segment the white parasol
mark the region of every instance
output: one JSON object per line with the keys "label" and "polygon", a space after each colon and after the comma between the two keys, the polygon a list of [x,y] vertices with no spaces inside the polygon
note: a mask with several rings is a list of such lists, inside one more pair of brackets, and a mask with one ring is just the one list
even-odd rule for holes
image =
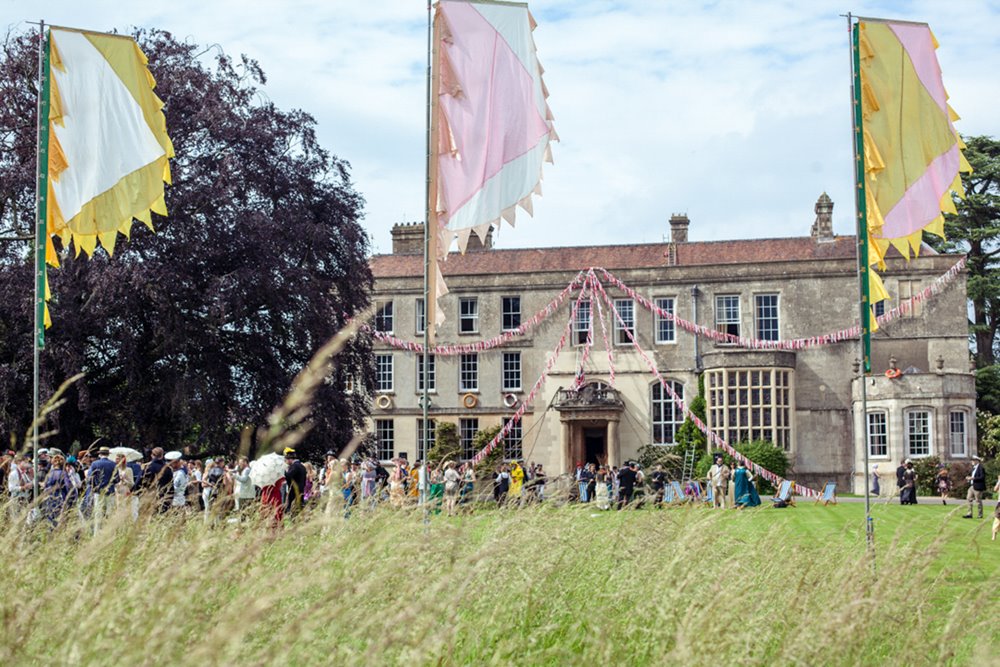
{"label": "white parasol", "polygon": [[287,466],[282,455],[275,453],[271,453],[263,456],[250,464],[250,477],[253,484],[258,487],[266,487],[274,483],[283,477]]}
{"label": "white parasol", "polygon": [[110,457],[113,459],[120,455],[124,455],[127,462],[139,461],[143,459],[143,454],[135,449],[127,447],[114,447],[109,450]]}

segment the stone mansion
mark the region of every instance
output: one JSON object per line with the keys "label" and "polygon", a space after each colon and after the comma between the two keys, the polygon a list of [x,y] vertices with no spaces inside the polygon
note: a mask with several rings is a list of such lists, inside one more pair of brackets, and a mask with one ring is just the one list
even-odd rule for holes
{"label": "stone mansion", "polygon": [[[961,272],[944,290],[882,328],[872,338],[872,375],[860,378],[858,340],[796,350],[751,350],[698,337],[645,309],[607,281],[605,287],[624,323],[685,404],[698,393],[698,375],[704,375],[707,424],[729,443],[766,438],[790,453],[791,478],[813,487],[834,480],[841,489],[863,489],[864,447],[885,472],[903,459],[935,455],[945,460],[969,458],[975,447],[975,384],[969,361],[965,273]],[[448,319],[436,334],[438,345],[474,342],[518,327],[564,289],[583,268],[602,267],[663,310],[694,323],[741,336],[770,340],[805,338],[845,329],[858,321],[856,238],[832,234],[832,202],[824,193],[817,202],[809,237],[704,242],[688,241],[688,216],[671,217],[669,243],[499,250],[473,236],[466,255],[453,253],[441,267],[451,291],[440,301]],[[594,325],[594,346],[584,365],[587,385],[572,391],[590,318],[598,312],[584,301],[570,326],[571,336],[536,397],[504,443],[506,457],[542,463],[550,476],[571,471],[578,460],[621,464],[648,443],[670,447],[684,419],[605,306],[606,327],[614,355],[614,385],[599,326]],[[542,325],[493,350],[430,359],[430,420],[455,422],[466,458],[472,456],[475,432],[509,418],[542,373],[568,322],[575,293]],[[371,418],[381,457],[422,458],[422,360],[420,355],[375,342],[376,386]],[[423,342],[423,226],[416,222],[393,227],[393,254],[373,256],[375,327],[405,341]],[[890,259],[884,282],[895,300],[909,298],[944,274],[962,258],[925,248],[917,259]],[[860,382],[867,383],[867,416],[861,412]],[[904,371],[900,378],[886,377],[890,365]]]}

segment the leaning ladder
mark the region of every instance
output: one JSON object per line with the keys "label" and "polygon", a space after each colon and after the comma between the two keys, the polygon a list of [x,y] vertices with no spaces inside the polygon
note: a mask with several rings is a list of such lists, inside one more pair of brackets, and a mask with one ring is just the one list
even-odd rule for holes
{"label": "leaning ladder", "polygon": [[690,449],[685,452],[683,467],[682,481],[686,482],[693,479],[694,470],[696,461],[696,452],[694,449]]}

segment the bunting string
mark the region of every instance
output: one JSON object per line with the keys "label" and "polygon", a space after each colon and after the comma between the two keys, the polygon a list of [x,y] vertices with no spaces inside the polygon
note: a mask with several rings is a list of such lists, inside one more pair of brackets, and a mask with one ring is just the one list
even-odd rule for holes
{"label": "bunting string", "polygon": [[583,287],[578,298],[573,303],[569,318],[559,341],[553,350],[548,356],[544,369],[526,396],[512,416],[506,420],[498,433],[476,454],[465,464],[475,466],[491,453],[496,446],[509,434],[514,424],[518,423],[529,405],[533,402],[556,362],[563,348],[570,337],[580,304],[583,300],[591,283],[590,277],[580,273],[583,280]]}
{"label": "bunting string", "polygon": [[[799,350],[844,342],[858,339],[860,332],[860,324],[835,332],[804,338],[781,340],[767,340],[733,335],[691,322],[662,309],[627,285],[616,276],[604,269],[597,268],[609,282],[645,308],[660,317],[673,322],[679,328],[690,333],[722,343],[748,349],[763,350]],[[965,267],[967,258],[963,257],[945,273],[924,289],[876,318],[880,326],[888,324],[912,312],[915,305],[926,301],[942,292],[959,274]]]}
{"label": "bunting string", "polygon": [[[691,322],[660,308],[604,268],[593,268],[580,272],[552,301],[517,328],[488,339],[468,343],[438,345],[431,348],[431,354],[453,356],[497,349],[513,342],[538,326],[557,311],[572,292],[582,287],[588,274],[598,271],[613,285],[648,310],[665,319],[672,321],[677,328],[692,334],[737,347],[759,350],[789,350],[794,351],[857,340],[860,334],[859,324],[835,332],[803,338],[783,340],[765,340],[749,337],[739,337]],[[884,326],[912,313],[916,306],[942,293],[956,278],[967,265],[964,256],[945,273],[919,292],[876,318],[879,325]],[[378,341],[396,349],[416,353],[423,353],[423,345],[417,342],[404,340],[367,325],[363,328]],[[612,346],[608,344],[607,331],[600,300],[594,299],[591,305],[591,315],[597,312],[609,357],[609,367],[614,368]],[[599,284],[595,275],[591,284]],[[614,387],[614,374],[609,383]]]}
{"label": "bunting string", "polygon": [[[670,385],[660,373],[654,361],[642,350],[630,328],[626,326],[610,298],[599,281],[595,281],[595,287],[602,299],[608,306],[622,330],[626,334],[639,356],[645,363],[672,401],[696,426],[717,447],[721,448],[738,461],[742,462],[756,475],[768,480],[777,486],[784,482],[783,478],[755,463],[732,447],[722,438],[713,432],[699,417],[689,410],[682,399],[675,393]],[[819,493],[814,490],[793,482],[795,493],[801,496],[809,498],[819,497]]]}

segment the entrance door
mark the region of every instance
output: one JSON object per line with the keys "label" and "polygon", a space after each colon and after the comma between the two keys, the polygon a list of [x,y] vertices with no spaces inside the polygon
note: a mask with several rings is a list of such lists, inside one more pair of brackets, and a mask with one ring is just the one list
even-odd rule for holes
{"label": "entrance door", "polygon": [[589,463],[602,464],[607,462],[606,428],[583,428],[584,442],[584,462]]}

